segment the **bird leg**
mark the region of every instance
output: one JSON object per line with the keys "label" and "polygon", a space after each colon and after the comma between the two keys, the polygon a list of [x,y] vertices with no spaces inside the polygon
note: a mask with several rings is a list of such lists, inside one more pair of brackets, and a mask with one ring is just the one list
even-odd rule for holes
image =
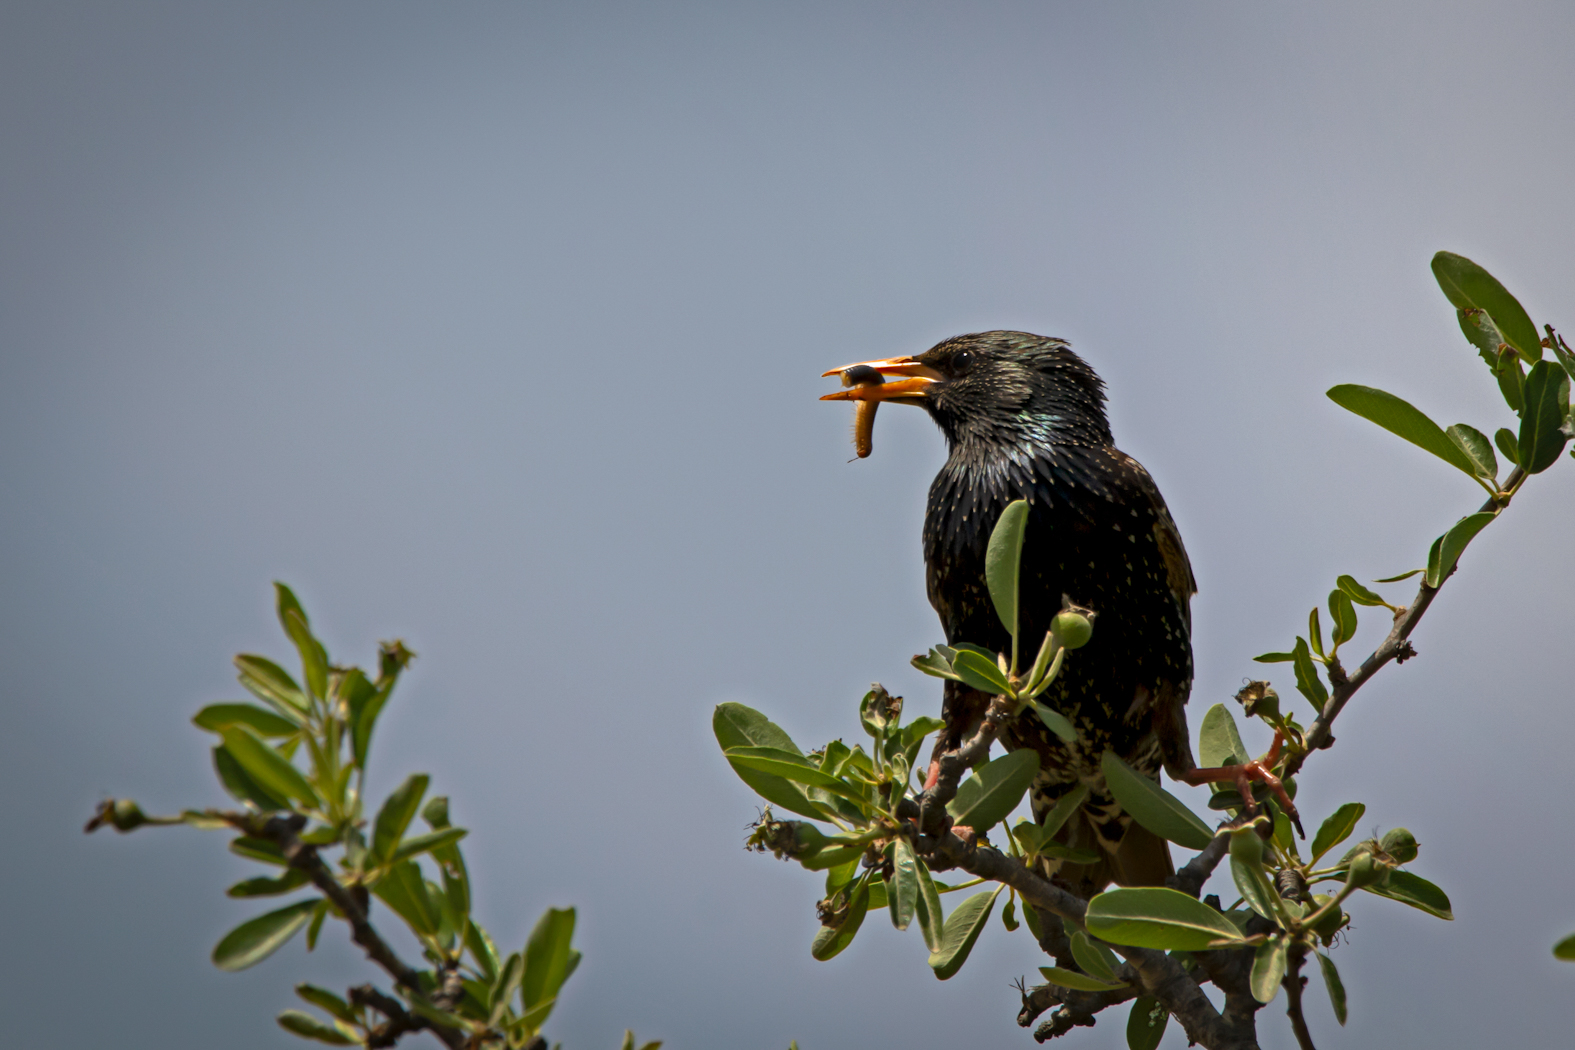
{"label": "bird leg", "polygon": [[1191,769],[1176,779],[1194,786],[1212,783],[1228,782],[1233,784],[1241,795],[1249,814],[1256,814],[1257,808],[1249,782],[1256,779],[1267,786],[1295,827],[1301,838],[1306,838],[1298,813],[1281,780],[1272,770],[1279,759],[1284,742],[1283,734],[1276,730],[1270,751],[1261,758],[1240,764],[1203,769]]}

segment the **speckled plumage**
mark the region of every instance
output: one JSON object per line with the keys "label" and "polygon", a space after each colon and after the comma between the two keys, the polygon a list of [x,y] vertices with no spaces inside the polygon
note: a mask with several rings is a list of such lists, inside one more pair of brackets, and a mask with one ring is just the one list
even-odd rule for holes
{"label": "speckled plumage", "polygon": [[[1104,412],[1103,383],[1064,341],[1018,332],[990,332],[951,338],[916,359],[944,375],[922,402],[946,435],[950,456],[931,487],[924,528],[928,592],[950,642],[970,642],[1008,653],[1012,640],[997,617],[984,584],[984,555],[991,529],[1008,501],[1027,498],[1031,510],[1023,552],[1021,618],[1024,659],[1031,660],[1065,596],[1097,613],[1091,643],[1070,654],[1060,678],[1041,699],[1070,718],[1079,733],[1075,744],[1066,745],[1029,712],[1015,720],[1003,738],[1008,748],[1033,747],[1043,760],[1031,801],[1039,818],[1079,780],[1090,785],[1092,796],[1062,834],[1063,841],[1101,852],[1099,865],[1061,865],[1056,875],[1086,895],[1113,880],[1125,884],[1159,884],[1171,869],[1167,845],[1123,816],[1106,791],[1098,763],[1107,747],[1156,780],[1162,764],[1174,774],[1194,768],[1183,709],[1192,683],[1189,599],[1195,588],[1186,554],[1162,497],[1142,465],[1114,447]],[[955,682],[946,682],[944,746],[956,743],[981,716],[989,698]]]}

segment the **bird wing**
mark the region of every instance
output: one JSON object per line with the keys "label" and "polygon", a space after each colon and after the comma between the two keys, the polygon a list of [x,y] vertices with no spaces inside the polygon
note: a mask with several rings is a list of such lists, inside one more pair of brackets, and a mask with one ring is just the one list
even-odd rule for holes
{"label": "bird wing", "polygon": [[[1132,457],[1124,456],[1128,470],[1127,475],[1142,494],[1149,500],[1154,511],[1153,535],[1166,571],[1168,588],[1175,600],[1189,636],[1191,628],[1190,599],[1197,591],[1195,578],[1178,530],[1161,494],[1147,471]],[[1185,681],[1162,680],[1153,696],[1149,714],[1165,768],[1173,778],[1196,767],[1184,710],[1192,685],[1190,677]]]}

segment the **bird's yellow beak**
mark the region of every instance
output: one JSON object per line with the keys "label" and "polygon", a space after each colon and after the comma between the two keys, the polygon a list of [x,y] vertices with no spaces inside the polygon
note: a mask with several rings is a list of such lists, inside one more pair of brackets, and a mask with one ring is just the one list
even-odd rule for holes
{"label": "bird's yellow beak", "polygon": [[[942,373],[911,356],[846,365],[823,372],[823,377],[841,375],[846,389],[822,396],[819,400],[894,401],[899,403],[920,404],[928,395],[928,389],[944,377]],[[895,381],[878,381],[887,376],[906,377]],[[861,381],[860,373],[870,378]]]}

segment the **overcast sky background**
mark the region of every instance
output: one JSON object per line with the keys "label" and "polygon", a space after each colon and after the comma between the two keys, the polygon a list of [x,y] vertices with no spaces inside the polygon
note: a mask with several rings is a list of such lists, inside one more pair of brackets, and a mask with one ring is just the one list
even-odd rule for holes
{"label": "overcast sky background", "polygon": [[[584,960],[548,1030],[570,1050],[612,1048],[626,1026],[673,1047],[1029,1046],[1009,982],[1041,961],[1026,936],[993,925],[962,975],[936,983],[919,937],[873,917],[851,950],[827,965],[809,959],[818,878],[740,849],[756,800],[727,769],[708,731],[712,706],[733,699],[765,709],[807,747],[858,733],[853,705],[873,678],[934,714],[939,690],[906,667],[940,632],[924,598],[919,533],[925,492],[944,447],[921,411],[884,410],[870,460],[850,463],[848,406],[817,403],[826,367],[923,349],[957,332],[1013,327],[1067,337],[1109,382],[1114,432],[1164,490],[1197,570],[1194,724],[1299,630],[1340,572],[1371,580],[1420,565],[1431,539],[1482,499],[1468,479],[1328,402],[1334,382],[1372,383],[1488,432],[1511,419],[1427,270],[1440,247],[1475,257],[1515,291],[1535,319],[1575,330],[1575,68],[1568,3],[766,4],[7,3],[0,12],[0,633],[3,687],[0,1005],[10,1046],[299,1046],[271,1022],[301,978],[343,987],[372,976],[335,928],[311,957],[300,941],[240,976],[212,969],[211,945],[262,906],[222,895],[255,867],[225,852],[223,836],[180,829],[84,838],[80,823],[110,793],[161,811],[222,802],[193,711],[236,696],[233,652],[289,653],[272,613],[270,580],[293,583],[337,660],[370,663],[378,639],[403,637],[420,655],[379,728],[372,781],[379,798],[410,770],[428,770],[463,826],[482,920],[511,947],[547,905],[578,905]],[[1313,824],[1343,801],[1367,801],[1366,831],[1405,823],[1423,843],[1413,868],[1450,892],[1454,924],[1365,896],[1337,960],[1351,994],[1350,1028],[1337,1028],[1315,975],[1309,1016],[1320,1047],[1563,1045],[1575,972],[1548,951],[1575,923],[1570,643],[1575,465],[1562,461],[1475,544],[1415,638],[1421,658],[1380,675],[1341,720],[1338,746],[1310,761],[1300,797]],[[1124,1010],[1067,1045],[1123,1047]],[[1281,1000],[1262,1016],[1266,1047],[1291,1047]],[[1356,644],[1370,649],[1382,627],[1369,615]]]}

